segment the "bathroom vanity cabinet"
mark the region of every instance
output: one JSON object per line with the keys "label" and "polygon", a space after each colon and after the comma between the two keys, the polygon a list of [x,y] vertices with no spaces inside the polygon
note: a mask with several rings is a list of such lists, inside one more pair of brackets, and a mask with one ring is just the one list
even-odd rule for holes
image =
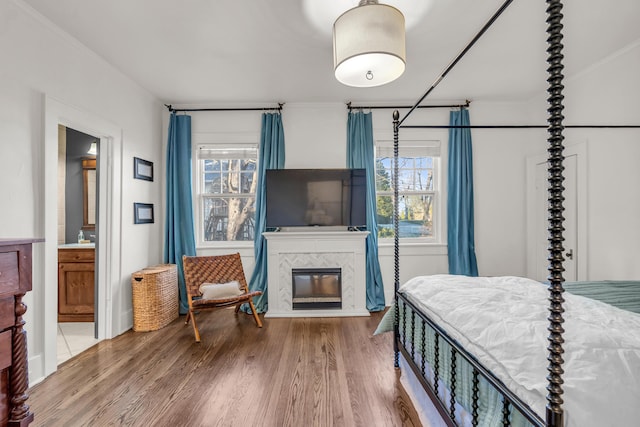
{"label": "bathroom vanity cabinet", "polygon": [[94,245],[72,244],[58,246],[58,322],[94,322],[95,279],[95,249]]}

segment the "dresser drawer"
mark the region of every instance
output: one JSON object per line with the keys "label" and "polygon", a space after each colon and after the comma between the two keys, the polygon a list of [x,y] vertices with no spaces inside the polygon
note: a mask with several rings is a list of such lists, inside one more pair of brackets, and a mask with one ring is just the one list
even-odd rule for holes
{"label": "dresser drawer", "polygon": [[94,262],[95,256],[95,249],[92,248],[88,249],[58,249],[58,263],[71,262]]}
{"label": "dresser drawer", "polygon": [[0,293],[13,293],[17,291],[19,287],[19,266],[18,261],[19,251],[12,251],[10,252],[0,252]]}
{"label": "dresser drawer", "polygon": [[8,329],[7,331],[0,333],[0,369],[4,369],[12,365],[12,331]]}
{"label": "dresser drawer", "polygon": [[9,297],[0,299],[0,331],[15,325],[15,312],[14,307],[15,297]]}

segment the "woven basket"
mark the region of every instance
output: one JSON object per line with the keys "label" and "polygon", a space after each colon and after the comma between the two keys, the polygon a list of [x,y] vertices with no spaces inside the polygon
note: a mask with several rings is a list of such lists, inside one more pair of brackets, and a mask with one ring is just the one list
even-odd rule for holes
{"label": "woven basket", "polygon": [[175,264],[161,264],[143,269],[132,274],[133,326],[133,331],[152,331],[157,330],[167,325],[179,316],[179,302],[177,276],[177,269]]}

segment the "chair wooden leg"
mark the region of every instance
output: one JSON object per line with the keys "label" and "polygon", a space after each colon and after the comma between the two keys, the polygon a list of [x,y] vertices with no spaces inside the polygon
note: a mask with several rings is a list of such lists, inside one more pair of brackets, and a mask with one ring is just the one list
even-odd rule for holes
{"label": "chair wooden leg", "polygon": [[263,327],[262,323],[258,315],[254,305],[251,298],[249,298],[248,302],[250,306],[251,310],[255,320],[258,327],[261,328]]}
{"label": "chair wooden leg", "polygon": [[195,316],[193,314],[192,317],[192,323],[194,331],[195,339],[198,344],[201,341],[199,331],[196,322]]}
{"label": "chair wooden leg", "polygon": [[190,319],[191,315],[191,312],[189,311],[188,310],[185,321],[185,325],[189,324]]}

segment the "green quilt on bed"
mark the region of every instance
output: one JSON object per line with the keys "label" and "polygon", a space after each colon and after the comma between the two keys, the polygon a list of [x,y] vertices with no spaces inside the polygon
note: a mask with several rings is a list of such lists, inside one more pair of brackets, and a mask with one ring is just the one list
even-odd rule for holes
{"label": "green quilt on bed", "polygon": [[625,310],[640,313],[640,281],[581,281],[577,282],[565,282],[563,286],[565,290],[576,295],[587,297],[601,301]]}

